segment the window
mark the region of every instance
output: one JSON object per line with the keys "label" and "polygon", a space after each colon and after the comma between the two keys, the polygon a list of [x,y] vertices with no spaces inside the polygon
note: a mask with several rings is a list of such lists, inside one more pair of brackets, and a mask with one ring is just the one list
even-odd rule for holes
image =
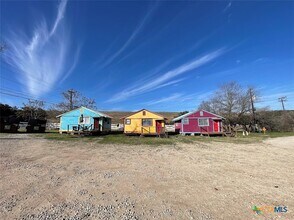
{"label": "window", "polygon": [[152,119],[142,119],[142,126],[147,127],[152,126]]}
{"label": "window", "polygon": [[203,116],[203,111],[200,111],[200,116]]}
{"label": "window", "polygon": [[147,115],[146,114],[146,111],[143,111],[143,116]]}
{"label": "window", "polygon": [[202,119],[198,119],[198,124],[200,127],[203,126],[209,126],[209,122],[208,118],[204,118]]}
{"label": "window", "polygon": [[81,116],[80,119],[80,124],[90,124],[90,117],[85,117]]}
{"label": "window", "polygon": [[130,125],[131,123],[131,119],[125,119],[125,123],[126,125]]}
{"label": "window", "polygon": [[182,123],[185,124],[189,124],[189,118],[184,118],[183,120],[182,118]]}

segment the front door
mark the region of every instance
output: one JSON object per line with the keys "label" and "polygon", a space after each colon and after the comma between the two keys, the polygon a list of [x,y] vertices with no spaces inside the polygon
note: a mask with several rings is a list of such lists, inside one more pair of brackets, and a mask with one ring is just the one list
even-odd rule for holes
{"label": "front door", "polygon": [[94,118],[94,130],[100,130],[99,118]]}
{"label": "front door", "polygon": [[156,130],[157,134],[160,134],[162,131],[162,122],[160,121],[156,121]]}
{"label": "front door", "polygon": [[213,121],[214,128],[214,132],[219,132],[219,121]]}

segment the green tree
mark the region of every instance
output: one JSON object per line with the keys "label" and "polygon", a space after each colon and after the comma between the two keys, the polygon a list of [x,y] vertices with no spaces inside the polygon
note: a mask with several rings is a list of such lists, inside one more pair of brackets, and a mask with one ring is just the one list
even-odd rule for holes
{"label": "green tree", "polygon": [[6,104],[4,104],[0,103],[0,116],[3,117],[9,116],[16,115],[17,109],[16,107],[11,107],[10,105]]}

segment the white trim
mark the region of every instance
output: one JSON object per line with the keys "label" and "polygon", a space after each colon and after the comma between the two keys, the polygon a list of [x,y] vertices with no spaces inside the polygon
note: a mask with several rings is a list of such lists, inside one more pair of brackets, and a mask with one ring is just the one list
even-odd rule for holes
{"label": "white trim", "polygon": [[180,120],[185,117],[193,113],[194,112],[189,112],[185,114],[177,117],[178,118],[175,118],[171,121],[176,121]]}
{"label": "white trim", "polygon": [[[205,117],[207,118],[198,118],[198,126],[201,127],[209,127],[210,125],[209,118]],[[208,123],[208,125],[200,125],[199,120],[203,120],[206,119]]]}
{"label": "white trim", "polygon": [[83,106],[80,107],[75,109],[74,109],[70,111],[64,113],[57,116],[55,117],[58,118],[73,111],[80,109],[85,109],[90,111],[94,113],[99,115],[100,117],[113,118],[103,113],[93,110]]}
{"label": "white trim", "polygon": [[[212,113],[208,111],[202,110],[194,110],[196,111],[189,112],[185,114],[173,119],[172,121],[176,121],[181,120],[181,119],[190,115],[199,111],[202,111],[213,115],[219,118],[224,119],[225,119],[225,118],[219,115]],[[200,117],[202,117],[201,115]]]}
{"label": "white trim", "polygon": [[184,132],[184,127],[182,121],[181,123],[182,131],[180,132]]}
{"label": "white trim", "polygon": [[[185,125],[189,125],[189,121],[190,123],[189,118],[183,118],[181,121],[181,123]],[[186,123],[185,121],[186,119]]]}

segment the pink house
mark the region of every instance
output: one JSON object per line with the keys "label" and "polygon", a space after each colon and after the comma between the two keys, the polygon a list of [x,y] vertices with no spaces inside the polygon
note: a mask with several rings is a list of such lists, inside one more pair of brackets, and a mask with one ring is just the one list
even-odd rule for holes
{"label": "pink house", "polygon": [[198,110],[196,111],[187,113],[178,117],[173,119],[173,121],[175,124],[175,130],[182,134],[209,134],[207,135],[214,134],[222,134],[223,132],[222,127],[222,123],[223,117],[204,110]]}

